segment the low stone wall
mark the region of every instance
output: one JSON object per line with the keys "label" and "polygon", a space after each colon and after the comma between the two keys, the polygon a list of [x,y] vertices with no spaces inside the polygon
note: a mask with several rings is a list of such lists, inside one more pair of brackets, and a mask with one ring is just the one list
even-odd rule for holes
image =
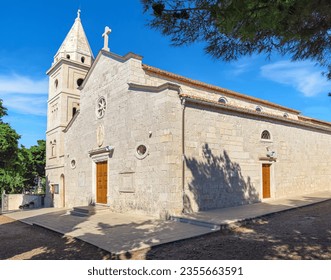
{"label": "low stone wall", "polygon": [[42,196],[38,195],[20,194],[6,194],[7,204],[6,211],[18,210],[21,205],[26,205],[25,209],[32,208],[38,208],[42,207]]}

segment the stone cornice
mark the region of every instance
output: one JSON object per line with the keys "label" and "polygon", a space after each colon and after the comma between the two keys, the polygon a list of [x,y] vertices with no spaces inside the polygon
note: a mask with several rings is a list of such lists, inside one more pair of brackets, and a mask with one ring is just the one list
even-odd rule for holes
{"label": "stone cornice", "polygon": [[90,157],[103,154],[110,155],[111,155],[114,149],[114,147],[110,146],[106,146],[101,148],[90,150],[88,153]]}
{"label": "stone cornice", "polygon": [[64,64],[73,66],[85,69],[86,70],[88,70],[92,67],[88,65],[83,63],[68,59],[64,58],[61,58],[60,60],[51,66],[49,70],[47,70],[46,74],[49,75],[50,75],[55,71],[61,66]]}

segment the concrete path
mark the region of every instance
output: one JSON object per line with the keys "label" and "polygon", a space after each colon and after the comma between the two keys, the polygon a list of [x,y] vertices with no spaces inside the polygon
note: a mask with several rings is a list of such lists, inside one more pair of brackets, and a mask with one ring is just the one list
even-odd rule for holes
{"label": "concrete path", "polygon": [[212,232],[212,229],[195,225],[181,223],[170,221],[157,220],[153,217],[133,215],[131,214],[122,214],[104,210],[93,215],[85,217],[81,217],[68,214],[68,209],[61,210],[52,208],[45,208],[41,209],[19,211],[5,214],[5,215],[11,218],[28,224],[40,226],[62,234],[72,236],[115,254],[125,253],[131,251],[147,248],[157,245],[197,236]]}
{"label": "concrete path", "polygon": [[201,212],[177,217],[177,220],[182,220],[184,223],[177,222],[172,220],[168,221],[157,220],[153,217],[114,213],[105,210],[90,216],[84,217],[75,216],[68,214],[68,209],[63,209],[47,208],[31,210],[26,210],[3,214],[9,217],[33,225],[37,225],[60,233],[66,235],[72,236],[97,246],[112,253],[122,253],[151,247],[157,245],[198,236],[212,232],[232,223],[240,221],[252,219],[264,216],[274,213],[304,206],[320,202],[331,199],[331,191],[317,193],[285,199],[274,200],[267,202],[241,206]]}
{"label": "concrete path", "polygon": [[258,203],[227,208],[217,209],[184,215],[178,218],[183,222],[198,224],[208,224],[220,227],[229,225],[229,224],[266,216],[271,214],[305,206],[317,203],[331,199],[331,191],[321,192],[281,199],[271,200],[262,203]]}

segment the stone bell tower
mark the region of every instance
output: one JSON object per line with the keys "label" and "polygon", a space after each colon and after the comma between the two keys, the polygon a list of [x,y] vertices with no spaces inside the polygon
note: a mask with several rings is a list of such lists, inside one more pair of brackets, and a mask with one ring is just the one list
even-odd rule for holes
{"label": "stone bell tower", "polygon": [[64,150],[65,134],[64,129],[79,110],[80,98],[80,87],[93,62],[94,58],[80,19],[80,10],[78,10],[76,19],[68,34],[55,55],[51,68],[47,72],[49,79],[48,107],[47,116],[46,149],[46,175],[47,179],[46,198],[45,204],[48,206],[65,207],[65,185],[64,162],[65,151]]}

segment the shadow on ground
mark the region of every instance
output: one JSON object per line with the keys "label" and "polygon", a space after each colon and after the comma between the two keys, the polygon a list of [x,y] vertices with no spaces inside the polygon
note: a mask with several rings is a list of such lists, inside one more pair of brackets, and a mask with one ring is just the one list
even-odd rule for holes
{"label": "shadow on ground", "polygon": [[[97,248],[97,247],[71,237],[66,237],[45,229],[28,225],[0,216],[1,225],[0,230],[0,259],[43,259],[47,260],[82,259],[151,259],[206,260],[210,259],[241,260],[286,259],[331,259],[331,200],[321,203],[271,215],[265,218],[221,232],[217,232],[181,241],[174,242],[137,251],[124,251],[120,256]],[[98,225],[101,232],[106,237],[106,230],[119,230],[123,235],[123,241],[131,230],[133,234],[143,235],[146,243],[152,246],[157,234],[158,226],[151,230],[149,222],[120,225],[110,228],[101,221]],[[122,246],[130,246],[133,244],[127,244],[123,242]],[[141,245],[138,242],[132,245]]]}
{"label": "shadow on ground", "polygon": [[224,232],[218,232],[192,239],[159,246],[151,249],[146,255],[146,259],[203,259],[248,260],[283,259],[287,260],[296,259],[302,260],[304,259],[331,260],[331,201],[327,201],[297,209],[270,215],[264,218],[249,222],[248,224],[237,227],[231,228]]}

